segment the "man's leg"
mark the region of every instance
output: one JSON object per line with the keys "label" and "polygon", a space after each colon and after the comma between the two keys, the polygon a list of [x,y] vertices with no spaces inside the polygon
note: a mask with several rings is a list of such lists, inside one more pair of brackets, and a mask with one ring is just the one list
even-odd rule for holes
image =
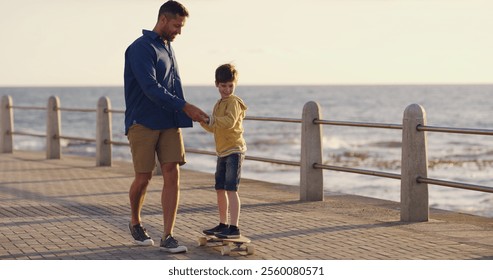
{"label": "man's leg", "polygon": [[164,229],[164,238],[168,235],[172,235],[176,217],[180,192],[179,189],[179,175],[180,175],[178,163],[165,163],[161,165],[163,177],[163,187],[161,200],[162,204],[163,215]]}
{"label": "man's leg", "polygon": [[136,225],[142,222],[141,217],[140,216],[146,194],[147,188],[152,177],[152,173],[155,166],[155,146],[159,135],[159,131],[154,131],[141,125],[136,124],[131,126],[128,133],[128,138],[131,150],[135,176],[130,188],[129,193],[131,212],[131,225]]}
{"label": "man's leg", "polygon": [[146,194],[147,187],[152,177],[152,172],[148,173],[135,173],[135,177],[132,183],[130,188],[129,195],[131,211],[131,224],[134,225],[140,224],[142,222],[140,214],[142,209]]}
{"label": "man's leg", "polygon": [[152,246],[154,242],[151,237],[147,234],[146,230],[142,224],[141,216],[140,216],[146,194],[147,187],[152,176],[152,173],[136,173],[134,180],[130,188],[129,195],[131,210],[131,220],[129,226],[129,228],[135,243],[138,245],[147,246]]}
{"label": "man's leg", "polygon": [[187,252],[187,247],[179,244],[177,240],[173,236],[173,230],[175,222],[179,199],[179,167],[178,163],[163,163],[161,167],[164,182],[161,200],[162,200],[164,230],[164,234],[160,244],[161,251],[162,250],[173,253],[182,253]]}
{"label": "man's leg", "polygon": [[179,166],[185,164],[185,151],[180,129],[167,129],[162,131],[161,131],[156,151],[158,156],[163,177],[163,186],[161,199],[163,215],[163,236],[160,245],[161,250],[173,253],[178,253],[187,252],[187,247],[180,245],[178,241],[173,236],[173,232],[179,200],[180,193],[179,186],[180,173]]}

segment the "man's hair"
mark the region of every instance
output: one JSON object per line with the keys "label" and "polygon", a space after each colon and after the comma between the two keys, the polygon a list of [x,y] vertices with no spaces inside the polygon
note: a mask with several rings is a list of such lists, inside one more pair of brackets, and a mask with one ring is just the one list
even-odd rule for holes
{"label": "man's hair", "polygon": [[165,15],[169,18],[176,18],[177,16],[188,17],[189,13],[187,9],[180,3],[176,1],[170,0],[166,2],[160,7],[158,16],[158,20],[161,15]]}
{"label": "man's hair", "polygon": [[215,79],[217,83],[236,82],[238,78],[238,73],[234,65],[230,64],[223,64],[216,69],[215,74]]}

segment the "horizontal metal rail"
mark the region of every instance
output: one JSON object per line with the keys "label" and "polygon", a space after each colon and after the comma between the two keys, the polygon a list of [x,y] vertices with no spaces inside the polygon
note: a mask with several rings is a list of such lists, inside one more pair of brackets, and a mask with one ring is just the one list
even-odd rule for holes
{"label": "horizontal metal rail", "polygon": [[[88,138],[76,137],[68,136],[64,136],[63,135],[54,137],[55,138],[61,139],[72,140],[88,142],[96,142],[96,139]],[[9,130],[8,134],[17,135],[29,136],[38,137],[47,137],[47,135],[46,134],[34,133],[12,131],[11,133]]]}
{"label": "horizontal metal rail", "polygon": [[86,138],[77,137],[67,136],[59,135],[61,136],[56,136],[55,139],[59,139],[72,140],[78,141],[91,142],[96,142],[96,139]]}
{"label": "horizontal metal rail", "polygon": [[[65,108],[61,107],[59,108],[54,108],[54,109],[62,111],[75,112],[97,112],[97,110],[95,109],[91,109],[73,108]],[[28,106],[10,106],[8,107],[14,109],[31,110],[47,110],[47,107]]]}
{"label": "horizontal metal rail", "polygon": [[9,110],[10,108],[15,109],[33,110],[45,110],[48,108],[44,107],[28,106],[8,106]]}
{"label": "horizontal metal rail", "polygon": [[14,131],[8,131],[7,134],[16,135],[30,136],[39,137],[46,137],[46,134],[32,133],[24,132],[18,131],[20,132]]}
{"label": "horizontal metal rail", "polygon": [[61,111],[76,112],[97,112],[97,110],[95,109],[86,109],[70,108],[64,108],[61,107],[57,109]]}
{"label": "horizontal metal rail", "polygon": [[[455,188],[484,192],[493,193],[493,188],[486,186],[456,182],[427,178],[419,177],[415,180],[419,183],[425,183]],[[401,180],[401,175],[397,174],[368,170],[367,170],[327,165],[315,163],[312,167],[316,168],[337,171],[352,173],[389,178]]]}
{"label": "horizontal metal rail", "polygon": [[[247,116],[246,115],[245,120],[266,121],[281,122],[298,123],[301,123],[301,119],[289,118],[268,117],[249,116]],[[106,112],[104,113],[125,113],[125,110],[108,109],[104,111]]]}
{"label": "horizontal metal rail", "polygon": [[120,146],[129,146],[129,143],[127,142],[111,141],[107,139],[106,138],[103,142],[105,143],[103,144],[110,144]]}
{"label": "horizontal metal rail", "polygon": [[419,125],[415,128],[419,131],[441,132],[450,133],[466,134],[487,135],[493,136],[493,130],[485,129],[479,129],[461,128],[441,127],[433,126],[429,126]]}
{"label": "horizontal metal rail", "polygon": [[[96,142],[96,139],[88,138],[77,137],[67,136],[59,135],[61,136],[56,136],[53,138],[58,139],[62,139],[79,141],[90,142]],[[47,135],[45,134],[34,133],[20,132],[12,131],[14,132],[8,132],[9,134],[16,135],[30,136],[39,137],[47,137]]]}
{"label": "horizontal metal rail", "polygon": [[[294,166],[300,166],[300,162],[282,160],[267,158],[252,156],[245,156],[245,159],[250,160],[264,162],[278,164]],[[216,152],[207,151],[196,149],[191,148],[187,148],[185,152],[192,153],[207,155],[217,156]]]}
{"label": "horizontal metal rail", "polygon": [[396,179],[401,180],[401,175],[399,174],[390,173],[377,171],[368,170],[352,168],[336,166],[327,165],[316,163],[312,165],[314,168],[330,170],[337,171],[367,175],[382,177]]}
{"label": "horizontal metal rail", "polygon": [[185,148],[186,152],[198,154],[209,155],[216,156],[216,153],[214,152],[202,150],[190,148]]}
{"label": "horizontal metal rail", "polygon": [[[252,156],[246,156],[245,159],[249,160],[265,162],[277,164],[287,165],[294,166],[301,166],[300,162],[283,160],[267,158]],[[216,152],[202,150],[191,148],[186,148],[186,152],[189,153],[199,154],[206,155],[217,156]],[[110,144],[124,146],[130,145],[126,142],[111,141],[105,140],[104,143],[106,144]]]}
{"label": "horizontal metal rail", "polygon": [[493,188],[479,185],[462,183],[435,179],[429,178],[418,177],[417,180],[418,183],[426,183],[443,186],[462,189],[477,191],[492,193],[493,193]]}
{"label": "horizontal metal rail", "polygon": [[105,109],[104,112],[107,113],[125,113],[125,110],[119,110],[109,109]]}
{"label": "horizontal metal rail", "polygon": [[379,128],[390,129],[401,129],[402,131],[402,125],[396,124],[375,123],[356,122],[342,121],[334,121],[326,120],[314,119],[313,122],[315,124],[333,125],[338,126],[342,126],[363,127]]}
{"label": "horizontal metal rail", "polygon": [[266,121],[282,122],[295,123],[300,123],[302,122],[301,119],[289,118],[266,117],[248,116],[246,116],[245,119],[246,120]]}
{"label": "horizontal metal rail", "polygon": [[249,160],[265,162],[270,163],[286,165],[293,166],[301,166],[301,162],[283,160],[273,159],[260,157],[250,156],[246,156],[245,159]]}

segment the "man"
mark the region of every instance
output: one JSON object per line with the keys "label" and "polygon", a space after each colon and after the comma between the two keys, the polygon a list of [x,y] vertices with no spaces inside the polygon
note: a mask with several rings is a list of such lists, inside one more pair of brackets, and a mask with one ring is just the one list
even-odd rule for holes
{"label": "man", "polygon": [[185,153],[180,127],[192,127],[192,121],[205,121],[209,118],[202,110],[184,100],[183,90],[177,64],[173,50],[170,44],[181,31],[189,14],[186,8],[181,4],[175,1],[167,1],[160,8],[157,22],[152,31],[143,30],[143,35],[134,41],[126,50],[125,58],[124,82],[126,107],[125,116],[125,133],[129,140],[135,172],[135,177],[129,192],[131,211],[130,231],[136,243],[140,245],[151,245],[155,243],[143,227],[140,215],[147,189],[155,164],[156,154],[159,161],[164,180],[161,199],[164,225],[164,233],[160,243],[160,248],[165,251],[173,253],[187,252],[187,248],[180,245],[173,235],[173,231],[179,199],[179,166],[185,164]]}

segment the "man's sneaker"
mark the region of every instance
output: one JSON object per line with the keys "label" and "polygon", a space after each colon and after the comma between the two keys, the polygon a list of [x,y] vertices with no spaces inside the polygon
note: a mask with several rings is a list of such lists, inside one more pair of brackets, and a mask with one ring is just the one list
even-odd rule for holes
{"label": "man's sneaker", "polygon": [[154,241],[151,238],[147,233],[145,228],[143,228],[141,224],[133,225],[129,222],[129,228],[135,243],[135,244],[143,246],[150,246],[154,245]]}
{"label": "man's sneaker", "polygon": [[238,227],[232,228],[233,227],[229,227],[227,228],[226,228],[222,231],[220,233],[216,233],[215,236],[219,238],[226,238],[230,239],[239,238],[241,237],[240,230]]}
{"label": "man's sneaker", "polygon": [[173,236],[169,235],[164,239],[161,239],[160,245],[160,249],[163,251],[169,252],[172,253],[183,253],[187,252],[187,247],[182,245],[179,245],[178,242]]}
{"label": "man's sneaker", "polygon": [[213,228],[209,229],[203,230],[203,233],[207,235],[214,235],[221,232],[229,226],[222,223],[220,223],[220,224]]}

